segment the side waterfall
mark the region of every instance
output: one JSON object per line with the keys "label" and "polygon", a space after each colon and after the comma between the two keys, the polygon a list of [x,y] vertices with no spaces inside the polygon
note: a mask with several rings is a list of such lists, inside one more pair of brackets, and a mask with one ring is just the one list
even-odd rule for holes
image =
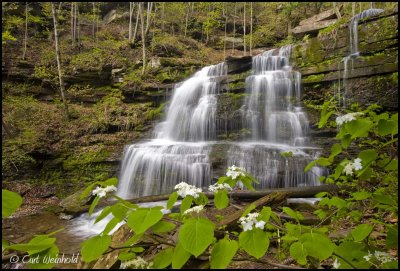
{"label": "side waterfall", "polygon": [[[349,40],[349,47],[350,51],[348,55],[341,60],[343,63],[344,68],[343,75],[343,80],[342,84],[344,91],[343,95],[341,92],[340,81],[340,73],[339,76],[339,82],[338,97],[339,105],[346,107],[346,98],[348,98],[347,80],[350,74],[349,67],[349,63],[351,60],[351,70],[353,70],[354,60],[358,58],[360,55],[358,48],[358,22],[363,19],[375,16],[383,12],[383,9],[368,9],[356,15],[350,20],[349,27],[349,31],[350,35]],[[340,64],[339,69],[340,71]]]}

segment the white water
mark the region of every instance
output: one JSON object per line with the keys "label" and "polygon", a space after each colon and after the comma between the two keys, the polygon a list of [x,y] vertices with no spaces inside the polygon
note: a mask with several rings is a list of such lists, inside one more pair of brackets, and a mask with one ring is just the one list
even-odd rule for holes
{"label": "white water", "polygon": [[[383,9],[368,9],[354,16],[351,20],[349,26],[350,39],[349,44],[350,51],[348,55],[342,59],[343,64],[344,68],[343,75],[343,81],[342,86],[344,90],[343,95],[341,92],[340,82],[341,78],[339,73],[339,82],[338,97],[339,105],[343,105],[343,107],[346,107],[346,98],[348,98],[348,94],[347,81],[350,75],[350,73],[353,69],[354,61],[356,59],[361,55],[358,49],[358,22],[363,19],[375,16],[383,12]],[[349,69],[350,63],[351,61],[351,69]]]}

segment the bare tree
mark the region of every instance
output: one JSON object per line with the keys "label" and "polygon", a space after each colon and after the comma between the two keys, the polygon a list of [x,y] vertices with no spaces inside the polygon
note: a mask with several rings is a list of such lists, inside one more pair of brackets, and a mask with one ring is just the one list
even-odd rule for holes
{"label": "bare tree", "polygon": [[225,20],[224,21],[224,50],[223,48],[224,56],[224,61],[226,57],[226,46],[227,30],[227,14],[225,14],[225,4],[224,2],[223,9],[223,16]]}
{"label": "bare tree", "polygon": [[58,41],[57,20],[55,8],[53,1],[51,4],[53,18],[54,28],[55,45],[57,66],[59,78],[60,88],[60,92],[65,111],[67,118],[69,118],[69,114],[68,107],[65,97],[64,92],[65,94],[64,84],[62,74],[60,56],[60,52],[58,42]]}
{"label": "bare tree", "polygon": [[234,4],[234,14],[233,19],[234,17],[233,24],[233,35],[232,54],[234,53],[235,43],[236,27],[236,1]]}
{"label": "bare tree", "polygon": [[129,43],[131,42],[132,34],[132,19],[134,4],[133,2],[129,2],[129,8],[130,6],[129,15],[129,28],[128,39]]}
{"label": "bare tree", "polygon": [[25,32],[24,37],[23,50],[22,59],[25,60],[27,48],[27,42],[28,30],[27,32],[28,26],[28,2],[26,2],[25,7],[25,17],[26,15],[25,22]]}
{"label": "bare tree", "polygon": [[134,33],[132,39],[132,44],[134,44],[136,39],[138,27],[138,25],[140,14],[139,15],[140,11],[140,6],[138,3],[138,8],[136,16],[136,20]]}
{"label": "bare tree", "polygon": [[246,2],[244,2],[243,20],[243,35],[244,51],[244,55],[246,55]]}
{"label": "bare tree", "polygon": [[142,74],[146,73],[145,72],[146,64],[146,58],[145,37],[144,19],[143,12],[144,8],[144,4],[142,1],[139,6],[139,12],[141,21],[141,25],[142,43],[142,49],[143,65]]}
{"label": "bare tree", "polygon": [[95,2],[92,2],[93,6],[93,21],[92,32],[93,40],[95,40]]}
{"label": "bare tree", "polygon": [[191,4],[192,3],[188,2],[187,11],[185,21],[185,27],[184,34],[185,38],[187,34],[188,23],[188,19],[190,11],[190,6]]}

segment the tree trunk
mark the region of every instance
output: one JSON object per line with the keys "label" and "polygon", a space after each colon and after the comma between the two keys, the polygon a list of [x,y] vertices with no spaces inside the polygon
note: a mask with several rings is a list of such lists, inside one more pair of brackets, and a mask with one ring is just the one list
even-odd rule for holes
{"label": "tree trunk", "polygon": [[71,39],[72,43],[71,44],[73,48],[74,46],[75,39],[74,34],[75,34],[74,27],[74,4],[75,3],[71,2]]}
{"label": "tree trunk", "polygon": [[235,43],[236,26],[236,1],[234,4],[234,13],[233,28],[233,34],[232,49],[232,54],[234,53]]}
{"label": "tree trunk", "polygon": [[139,12],[140,14],[141,24],[142,42],[142,51],[143,63],[142,74],[146,73],[145,72],[146,64],[146,52],[145,43],[146,41],[145,36],[144,19],[143,13],[144,9],[144,3],[142,2],[139,7],[140,7],[141,11]]}
{"label": "tree trunk", "polygon": [[65,93],[63,80],[61,68],[60,53],[58,42],[57,22],[56,13],[54,5],[54,3],[51,3],[53,19],[54,27],[55,44],[56,50],[56,58],[58,71],[60,87],[60,92],[64,107],[67,118],[69,118],[69,114],[68,107],[65,97],[64,93]]}
{"label": "tree trunk", "polygon": [[246,33],[246,2],[244,2],[243,20],[243,35],[244,51],[244,55],[246,55],[246,35],[245,37]]}
{"label": "tree trunk", "polygon": [[187,7],[187,11],[186,15],[185,24],[184,36],[185,38],[187,34],[188,20],[190,9],[190,5],[191,3],[189,2]]}
{"label": "tree trunk", "polygon": [[252,54],[252,41],[253,25],[253,2],[250,2],[250,39],[249,50],[251,56]]}
{"label": "tree trunk", "polygon": [[80,44],[80,26],[79,11],[79,7],[77,2],[75,7],[76,9],[76,17],[77,23],[76,36],[78,44]]}
{"label": "tree trunk", "polygon": [[227,15],[225,13],[225,4],[224,2],[223,14],[225,15],[223,15],[225,19],[224,26],[224,50],[223,48],[224,52],[223,50],[224,54],[224,61],[226,57],[226,46],[227,30]]}
{"label": "tree trunk", "polygon": [[92,32],[93,40],[95,40],[95,2],[91,2],[93,3],[93,21]]}
{"label": "tree trunk", "polygon": [[146,23],[145,34],[147,35],[148,32],[150,28],[151,21],[150,18],[151,20],[151,15],[153,4],[153,2],[148,2],[151,4],[148,4],[146,16]]}
{"label": "tree trunk", "polygon": [[134,33],[132,39],[132,44],[134,44],[136,39],[138,27],[138,25],[140,14],[139,15],[140,11],[139,4],[138,5],[138,10],[136,16],[136,20]]}
{"label": "tree trunk", "polygon": [[26,2],[25,7],[25,14],[26,18],[25,19],[25,30],[24,39],[23,52],[22,59],[25,60],[27,47],[27,39],[28,33],[27,35],[28,23],[28,2]]}
{"label": "tree trunk", "polygon": [[162,17],[161,15],[162,21],[162,25],[161,28],[163,33],[165,30],[165,2],[163,2],[162,5]]}
{"label": "tree trunk", "polygon": [[129,12],[129,26],[128,41],[130,44],[132,37],[132,23],[133,7],[133,2],[129,2],[130,11]]}

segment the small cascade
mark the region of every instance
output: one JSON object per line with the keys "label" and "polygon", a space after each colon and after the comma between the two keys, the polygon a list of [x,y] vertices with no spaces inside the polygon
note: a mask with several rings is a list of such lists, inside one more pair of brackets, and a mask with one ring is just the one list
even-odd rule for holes
{"label": "small cascade", "polygon": [[[340,73],[339,76],[339,82],[338,97],[339,105],[346,107],[346,98],[348,97],[347,84],[347,80],[354,65],[354,60],[358,58],[360,55],[358,48],[358,22],[363,19],[375,16],[383,12],[383,9],[368,9],[354,16],[350,21],[349,27],[350,39],[349,47],[350,49],[349,55],[348,55],[342,59],[344,71],[343,69],[343,79],[342,86],[344,90],[343,95],[341,92]],[[348,68],[351,63],[351,70]],[[340,71],[340,64],[339,69]]]}
{"label": "small cascade", "polygon": [[211,143],[207,141],[216,139],[216,122],[217,94],[221,92],[220,83],[221,79],[227,74],[227,68],[225,63],[205,67],[187,80],[176,85],[172,99],[167,111],[166,120],[158,125],[155,130],[155,139],[149,142],[126,146],[122,161],[119,179],[118,195],[123,198],[130,198],[134,197],[167,193],[171,192],[174,186],[180,182],[188,182],[199,187],[208,186],[211,181],[211,164],[208,156],[211,149]]}

